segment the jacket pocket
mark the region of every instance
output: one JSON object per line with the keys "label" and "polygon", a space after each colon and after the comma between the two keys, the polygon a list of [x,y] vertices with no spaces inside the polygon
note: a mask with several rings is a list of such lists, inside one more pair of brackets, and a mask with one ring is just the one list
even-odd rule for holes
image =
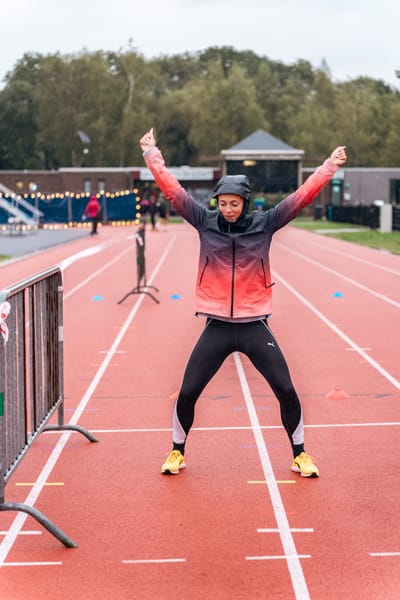
{"label": "jacket pocket", "polygon": [[261,266],[263,274],[264,284],[265,288],[267,288],[272,287],[275,283],[276,282],[271,282],[267,280],[265,268],[264,261],[265,260],[261,259]]}
{"label": "jacket pocket", "polygon": [[203,285],[202,284],[203,278],[208,265],[208,257],[207,255],[204,266],[201,272],[199,280],[199,286]]}

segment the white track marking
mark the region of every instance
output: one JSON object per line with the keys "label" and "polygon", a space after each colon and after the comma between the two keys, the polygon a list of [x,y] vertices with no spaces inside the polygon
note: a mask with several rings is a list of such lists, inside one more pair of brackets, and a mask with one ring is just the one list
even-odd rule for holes
{"label": "white track marking", "polygon": [[126,560],[122,560],[123,565],[124,564],[143,564],[154,563],[158,564],[163,563],[181,563],[186,562],[186,558],[166,558],[164,559],[148,559]]}
{"label": "white track marking", "polygon": [[312,304],[301,294],[282,277],[275,272],[273,276],[277,279],[295,296],[317,316],[322,321],[341,338],[367,362],[396,388],[400,390],[400,382],[381,366],[365,352],[342,331],[336,326],[326,317]]}
{"label": "white track marking", "polygon": [[[321,245],[307,239],[307,243],[319,249],[324,252],[330,252],[344,257],[348,260],[352,260],[369,266],[375,268],[400,277],[400,270],[396,270],[392,268],[384,266],[360,257],[354,255],[350,253],[331,248],[327,245]],[[276,242],[275,240],[275,245],[279,245],[283,246],[282,242]],[[379,249],[372,249],[375,250],[379,252]]]}
{"label": "white track marking", "polygon": [[63,564],[61,561],[55,561],[53,562],[47,561],[45,562],[9,562],[3,563],[3,565],[1,566],[8,567],[17,567],[24,566],[22,567],[37,566],[59,566]]}
{"label": "white track marking", "polygon": [[319,262],[300,253],[290,248],[278,243],[278,244],[287,251],[304,260],[328,272],[362,290],[396,307],[396,308],[400,308],[400,303],[378,292],[376,292],[369,287],[364,285],[349,277],[329,267],[324,265]]}
{"label": "white track marking", "polygon": [[[38,530],[23,530],[25,531],[20,531],[19,535],[42,535],[43,532]],[[5,531],[0,531],[0,535],[5,535],[9,532]]]}
{"label": "white track marking", "polygon": [[246,557],[246,560],[262,560],[284,558],[287,562],[289,571],[291,578],[296,600],[308,600],[310,597],[300,561],[301,556],[298,555],[279,490],[262,433],[254,404],[241,360],[239,355],[236,351],[233,356],[253,432],[266,481],[266,485],[268,489],[285,556],[281,557]]}
{"label": "white track marking", "polygon": [[[286,555],[267,555],[263,556],[245,556],[245,560],[251,561],[264,560],[288,560],[286,561],[293,560],[304,559],[311,558],[311,555],[292,555],[294,556]],[[297,594],[295,589],[296,598],[309,598],[308,591],[307,592],[307,596],[301,596]]]}
{"label": "white track marking", "polygon": [[[127,248],[104,265],[99,269],[95,271],[89,276],[73,288],[66,293],[65,293],[63,297],[64,301],[85,285],[99,274],[108,268],[123,257],[127,253],[132,251],[132,248]],[[78,256],[83,253],[80,253],[74,256],[76,257],[83,258],[83,256]],[[70,266],[71,262],[66,266]],[[78,261],[78,258],[74,259]]]}
{"label": "white track marking", "polygon": [[93,246],[70,256],[59,263],[59,267],[64,270],[72,264],[77,261],[87,257],[98,253],[107,246],[104,243],[99,245]]}
{"label": "white track marking", "polygon": [[[111,347],[104,359],[71,418],[68,424],[77,424],[81,416],[113,357],[138,310],[145,296],[141,294],[130,312],[125,322],[122,326]],[[72,432],[65,432],[61,436],[50,455],[39,476],[34,486],[24,502],[30,506],[33,506],[48,479]],[[5,560],[24,524],[28,516],[26,513],[19,512],[15,518],[9,530],[0,545],[0,567],[5,564]],[[149,285],[151,284],[165,260],[177,236],[173,236],[163,253],[154,270],[149,280]]]}
{"label": "white track marking", "polygon": [[396,556],[400,556],[400,552],[373,552],[368,554],[371,556],[374,557],[385,557]]}
{"label": "white track marking", "polygon": [[[400,422],[367,422],[365,423],[333,423],[304,425],[305,429],[334,428],[373,427],[381,427],[400,426]],[[130,428],[128,429],[91,429],[92,434],[121,433],[171,433],[173,428]],[[248,431],[252,430],[252,426],[213,426],[209,427],[193,427],[191,431]],[[262,430],[279,430],[283,429],[283,425],[264,425],[259,427]],[[57,433],[58,432],[47,432],[46,436]]]}

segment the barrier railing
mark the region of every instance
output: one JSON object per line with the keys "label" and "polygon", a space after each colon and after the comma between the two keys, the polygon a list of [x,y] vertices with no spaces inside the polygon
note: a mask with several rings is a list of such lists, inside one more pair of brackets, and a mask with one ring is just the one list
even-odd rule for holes
{"label": "barrier railing", "polygon": [[[4,341],[0,338],[0,511],[14,510],[24,512],[31,516],[68,548],[78,547],[76,543],[36,508],[23,503],[5,502],[5,490],[6,484],[34,441],[42,431],[56,431],[69,430],[79,432],[91,442],[99,441],[82,426],[64,424],[63,371],[63,293],[62,274],[59,267],[54,267],[0,292],[0,331]],[[50,417],[57,412],[57,424],[49,424]]]}
{"label": "barrier railing", "polygon": [[159,301],[149,290],[149,288],[159,291],[155,286],[147,284],[146,272],[145,249],[145,226],[141,225],[137,230],[136,235],[136,253],[137,275],[137,285],[120,300],[118,302],[120,305],[129,295],[143,293],[149,295],[157,304]]}

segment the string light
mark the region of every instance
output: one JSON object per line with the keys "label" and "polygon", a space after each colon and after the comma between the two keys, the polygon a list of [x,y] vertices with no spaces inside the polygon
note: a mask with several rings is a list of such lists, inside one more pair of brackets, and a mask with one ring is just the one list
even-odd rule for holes
{"label": "string light", "polygon": [[[30,198],[35,199],[37,198],[46,201],[57,199],[71,198],[72,199],[81,199],[92,195],[88,192],[74,193],[67,191],[63,193],[52,193],[44,194],[40,192],[30,194],[26,193],[22,195],[16,193],[2,192],[0,190],[0,198],[15,200],[27,199]],[[138,189],[130,190],[126,189],[110,193],[111,192],[97,192],[96,197],[100,199],[105,195],[108,198],[122,197],[132,195],[137,196]]]}

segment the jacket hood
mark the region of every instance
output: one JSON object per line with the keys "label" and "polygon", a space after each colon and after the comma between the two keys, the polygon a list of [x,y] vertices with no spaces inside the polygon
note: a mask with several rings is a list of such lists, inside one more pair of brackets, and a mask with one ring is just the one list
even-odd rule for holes
{"label": "jacket hood", "polygon": [[236,194],[240,196],[246,201],[250,201],[250,187],[249,182],[247,176],[243,175],[224,175],[217,183],[213,195],[214,197],[218,197],[219,194],[228,193],[232,194]]}
{"label": "jacket hood", "polygon": [[249,181],[246,175],[238,174],[240,175],[224,175],[217,183],[212,196],[216,198],[221,194],[235,194],[241,196],[244,200],[242,215],[245,215],[248,211],[250,203],[250,186]]}

